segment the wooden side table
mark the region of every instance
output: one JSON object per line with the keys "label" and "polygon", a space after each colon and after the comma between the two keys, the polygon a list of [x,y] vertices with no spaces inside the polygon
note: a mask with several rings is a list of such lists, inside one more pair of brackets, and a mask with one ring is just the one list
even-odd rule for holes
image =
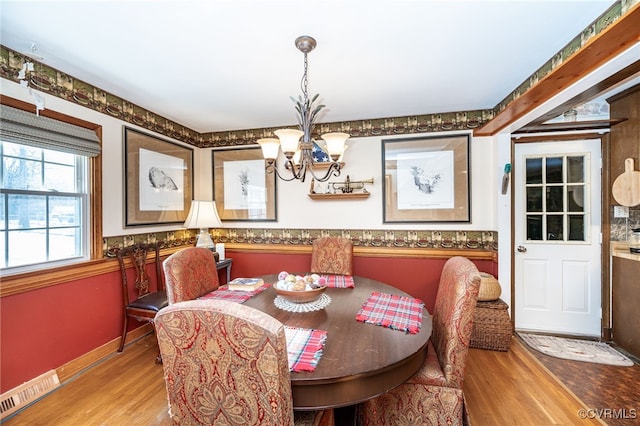
{"label": "wooden side table", "polygon": [[227,258],[226,259],[216,262],[216,266],[217,270],[221,269],[226,268],[226,281],[227,283],[232,279],[230,278],[231,274],[232,258]]}

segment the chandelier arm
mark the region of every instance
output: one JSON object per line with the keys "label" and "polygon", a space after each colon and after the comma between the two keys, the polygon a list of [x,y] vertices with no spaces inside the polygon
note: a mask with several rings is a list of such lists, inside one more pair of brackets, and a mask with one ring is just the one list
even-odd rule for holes
{"label": "chandelier arm", "polygon": [[326,172],[321,178],[317,177],[313,170],[310,166],[309,170],[311,174],[316,181],[323,182],[327,181],[331,176],[335,176],[336,177],[340,175],[341,169],[340,163],[336,162],[331,162],[329,167]]}
{"label": "chandelier arm", "polygon": [[[300,178],[295,175],[295,173],[290,177],[288,177],[288,178],[279,173],[277,166],[277,164],[275,161],[271,164],[267,164],[264,170],[268,173],[273,173],[279,178],[284,181],[291,181],[295,179],[299,179]],[[287,168],[287,166],[284,167]]]}

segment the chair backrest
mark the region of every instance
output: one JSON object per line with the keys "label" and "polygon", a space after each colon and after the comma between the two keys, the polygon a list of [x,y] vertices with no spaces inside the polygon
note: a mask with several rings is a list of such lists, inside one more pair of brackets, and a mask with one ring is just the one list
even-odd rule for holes
{"label": "chair backrest", "polygon": [[176,303],[161,310],[155,318],[157,336],[162,357],[170,414],[175,424],[240,424],[293,425],[293,407],[284,326],[274,318],[256,309],[233,302],[207,299]]}
{"label": "chair backrest", "polygon": [[343,237],[321,237],[313,241],[312,250],[312,255],[310,272],[315,273],[319,273],[343,275],[352,275],[353,271],[352,261],[353,249],[353,243],[351,239]]}
{"label": "chair backrest", "polygon": [[215,290],[219,287],[219,282],[215,259],[213,254],[210,250],[200,247],[190,247],[176,252],[171,255],[163,262],[163,266],[165,274],[167,298],[169,304],[195,299]]}
{"label": "chair backrest", "polygon": [[[121,279],[123,294],[123,300],[124,306],[128,305],[130,301],[129,292],[129,281],[125,259],[130,259],[133,265],[135,273],[135,278],[134,285],[137,291],[137,299],[154,291],[162,291],[164,288],[160,264],[159,247],[159,243],[138,243],[133,245],[119,249],[116,253],[121,273]],[[151,278],[147,272],[146,265],[147,259],[151,253],[155,256],[154,260],[156,277],[156,289],[151,288]]]}
{"label": "chair backrest", "polygon": [[448,259],[443,268],[436,297],[433,319],[433,328],[431,340],[447,382],[450,387],[462,387],[473,323],[473,317],[481,278],[477,268],[469,259],[457,256]]}

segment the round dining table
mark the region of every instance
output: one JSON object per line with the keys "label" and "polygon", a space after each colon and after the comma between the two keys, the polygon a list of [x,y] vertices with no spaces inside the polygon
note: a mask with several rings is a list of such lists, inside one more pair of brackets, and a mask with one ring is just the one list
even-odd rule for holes
{"label": "round dining table", "polygon": [[[277,295],[273,286],[243,303],[260,310],[275,318],[287,326],[323,330],[328,333],[321,357],[314,371],[308,372],[290,372],[294,410],[311,410],[344,407],[362,402],[382,394],[403,383],[419,370],[426,358],[427,346],[432,330],[431,315],[423,308],[422,324],[418,333],[412,334],[399,330],[356,320],[357,313],[373,292],[380,292],[401,296],[412,297],[403,291],[378,281],[361,277],[354,277],[355,288],[327,288],[325,292],[332,300],[324,309],[309,312],[292,312],[277,307],[273,302]],[[262,276],[266,283],[274,284],[277,280],[277,275]]]}

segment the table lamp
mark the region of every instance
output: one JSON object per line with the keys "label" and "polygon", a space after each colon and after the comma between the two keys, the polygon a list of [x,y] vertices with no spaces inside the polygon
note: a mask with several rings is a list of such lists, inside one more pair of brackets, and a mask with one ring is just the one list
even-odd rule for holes
{"label": "table lamp", "polygon": [[208,230],[210,228],[222,227],[221,221],[217,212],[215,201],[201,201],[193,200],[190,209],[189,213],[184,225],[187,229],[191,229],[196,228],[200,229],[197,239],[196,247],[203,247],[215,251],[215,247]]}

